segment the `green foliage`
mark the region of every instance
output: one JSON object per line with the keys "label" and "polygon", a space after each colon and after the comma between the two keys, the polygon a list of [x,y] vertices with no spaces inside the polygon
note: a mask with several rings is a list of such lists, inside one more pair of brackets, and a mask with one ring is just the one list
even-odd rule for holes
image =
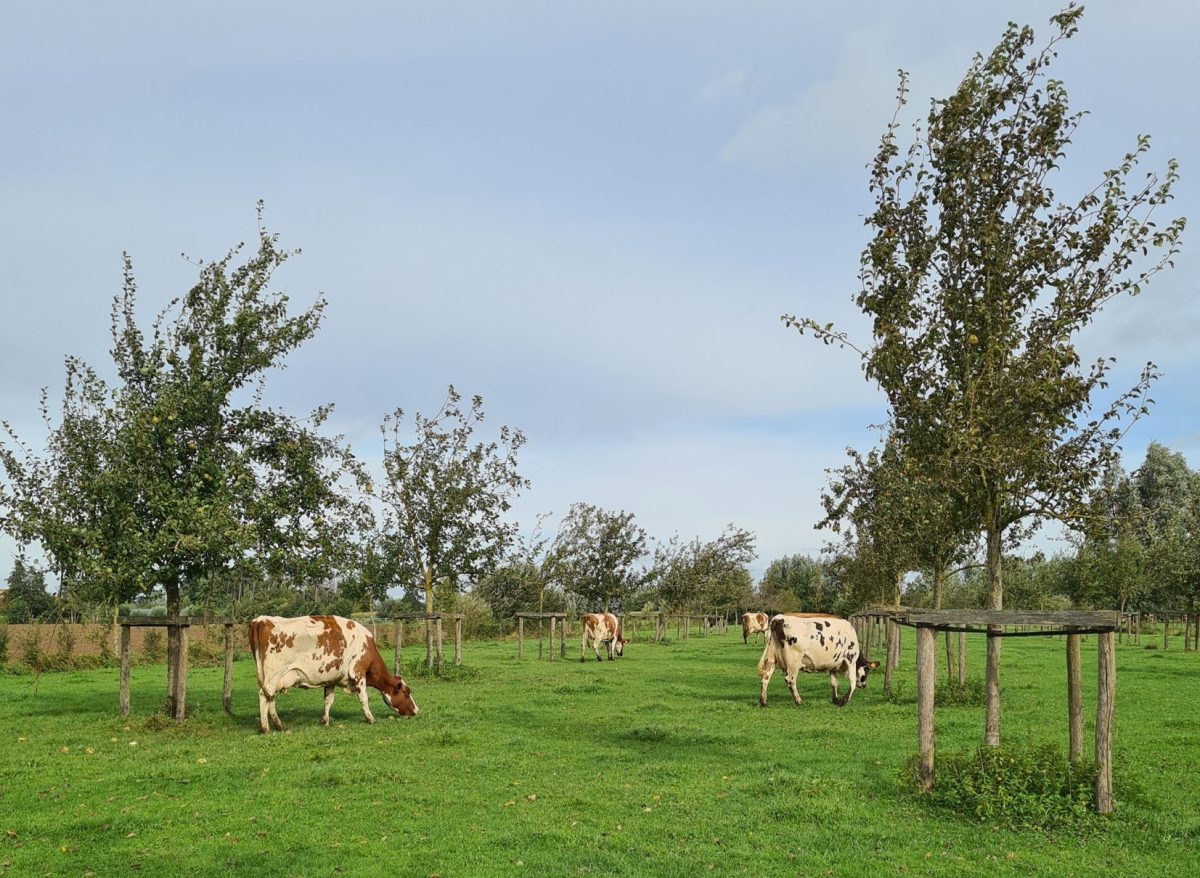
{"label": "green foliage", "polygon": [[[1094,814],[1092,803],[1096,769],[1094,764],[1086,761],[1071,762],[1058,746],[1048,744],[1033,746],[1006,744],[999,747],[981,747],[970,753],[938,751],[935,786],[921,797],[927,804],[984,824],[1018,830],[1025,829],[1048,830],[1077,829],[1089,826]],[[914,756],[906,769],[915,786],[917,761]]]}
{"label": "green foliage", "polygon": [[938,681],[935,690],[935,705],[939,707],[960,706],[979,706],[984,704],[985,698],[985,684],[982,678],[967,678],[960,684],[957,680],[949,681]]}
{"label": "green foliage", "polygon": [[148,663],[155,664],[162,660],[164,653],[164,637],[160,630],[156,628],[148,629],[143,637],[142,648],[143,659]]}
{"label": "green foliage", "polygon": [[7,625],[0,624],[0,666],[4,665],[8,660],[9,644],[9,634]]}
{"label": "green foliage", "polygon": [[[877,383],[889,400],[889,441],[899,444],[898,460],[913,463],[931,497],[950,497],[966,530],[987,535],[988,607],[1003,607],[1001,552],[1046,518],[1078,522],[1086,518],[1086,496],[1115,453],[1116,444],[1128,424],[1148,411],[1148,387],[1157,373],[1151,364],[1133,387],[1096,411],[1092,395],[1108,386],[1109,359],[1082,366],[1075,340],[1110,300],[1139,294],[1156,274],[1173,264],[1185,223],[1181,217],[1159,225],[1154,213],[1172,199],[1178,165],[1169,160],[1164,172],[1137,179],[1150,142],[1145,135],[1096,185],[1074,201],[1059,201],[1051,185],[1083,114],[1070,111],[1065,86],[1047,73],[1061,42],[1075,34],[1082,8],[1072,7],[1052,18],[1054,37],[1035,52],[1032,29],[1011,24],[993,51],[977,56],[951,97],[933,102],[926,124],[918,127],[910,145],[902,149],[895,120],[887,129],[870,172],[875,208],[865,221],[874,233],[861,258],[859,307],[872,323],[872,342],[858,347],[830,324],[784,316],[787,325],[859,352],[867,378]],[[893,521],[887,516],[866,531],[873,539]],[[889,546],[912,538],[913,533],[882,535]],[[907,99],[907,78],[902,74],[898,102]]]}
{"label": "green foliage", "polygon": [[812,612],[831,612],[838,603],[838,581],[831,576],[826,563],[806,555],[794,554],[781,557],[769,563],[759,584],[759,599],[764,609],[777,612],[807,611]]}
{"label": "green foliage", "polygon": [[19,557],[15,560],[13,568],[6,580],[8,591],[5,599],[4,610],[8,622],[15,624],[34,622],[50,617],[55,610],[55,598],[46,592],[45,574],[26,565],[23,558]]}
{"label": "green foliage", "polygon": [[367,550],[367,563],[379,591],[392,584],[425,589],[427,612],[434,611],[434,583],[446,579],[456,590],[463,579],[479,579],[497,567],[516,535],[517,525],[504,519],[514,498],[530,484],[517,470],[517,453],[526,441],[522,431],[502,425],[497,441],[473,443],[474,433],[484,419],[482,397],[473,396],[468,410],[460,406],[462,396],[450,385],[445,403],[432,418],[414,413],[411,438],[406,443],[402,408],[386,416],[381,427],[386,478],[379,496],[385,510],[381,530]]}
{"label": "green foliage", "polygon": [[32,669],[36,671],[43,669],[46,656],[40,641],[39,629],[35,627],[27,630],[19,637],[18,644],[21,660]]}
{"label": "green foliage", "polygon": [[563,519],[546,563],[549,578],[565,591],[578,597],[589,610],[614,610],[622,608],[647,579],[647,571],[637,564],[646,555],[647,535],[635,522],[634,514],[622,511],[613,512],[585,503],[574,503]]}
{"label": "green foliage", "polygon": [[746,566],[755,559],[755,536],[751,533],[730,523],[716,540],[702,542],[698,537],[685,544],[676,536],[656,547],[653,565],[647,577],[647,581],[666,609],[702,611],[749,606],[752,600],[752,581]]}

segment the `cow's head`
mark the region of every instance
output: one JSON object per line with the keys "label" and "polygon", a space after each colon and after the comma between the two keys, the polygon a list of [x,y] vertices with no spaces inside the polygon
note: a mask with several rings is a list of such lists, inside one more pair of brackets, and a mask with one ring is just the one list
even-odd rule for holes
{"label": "cow's head", "polygon": [[623,656],[624,645],[629,641],[620,636],[614,637],[614,651],[617,657]]}
{"label": "cow's head", "polygon": [[385,702],[397,715],[409,717],[415,716],[419,713],[419,709],[412,698],[410,688],[401,678],[397,677],[393,686],[389,689],[383,689],[382,694]]}
{"label": "cow's head", "polygon": [[857,658],[856,669],[856,687],[865,689],[867,686],[867,678],[870,671],[879,667],[879,661],[867,662],[860,654]]}

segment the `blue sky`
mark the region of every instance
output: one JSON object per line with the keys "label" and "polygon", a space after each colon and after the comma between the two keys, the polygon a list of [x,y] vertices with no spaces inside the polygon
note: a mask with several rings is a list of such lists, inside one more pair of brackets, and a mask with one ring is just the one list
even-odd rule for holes
{"label": "blue sky", "polygon": [[[448,383],[485,398],[490,423],[518,426],[529,435],[522,466],[534,485],[515,510],[523,523],[579,500],[631,511],[653,536],[713,537],[730,521],[758,533],[761,566],[781,554],[820,548],[818,490],[847,445],[868,446],[883,408],[852,357],[783,329],[780,313],[808,314],[863,333],[851,303],[868,199],[864,167],[892,111],[897,67],[912,72],[912,117],[952,90],[975,52],[992,48],[1010,17],[1044,32],[1059,3],[928,3],[666,2],[389,4],[385,3],[23,4],[0,15],[0,95],[7,123],[0,141],[0,295],[0,413],[28,439],[41,440],[37,390],[61,388],[65,354],[105,365],[109,300],[119,290],[121,251],[132,253],[146,316],[189,285],[195,270],[178,256],[211,257],[254,234],[254,203],[265,199],[268,226],[303,252],[278,280],[301,303],[323,291],[330,301],[324,328],[269,385],[272,399],[297,412],[335,401],[334,425],[366,460],[377,459],[384,411],[435,409]],[[1057,185],[1064,196],[1089,186],[1145,132],[1153,134],[1152,168],[1174,155],[1183,167],[1174,213],[1197,217],[1200,117],[1194,105],[1200,13],[1194,3],[1091,4],[1055,67],[1077,108],[1089,110]],[[1200,462],[1194,255],[1188,243],[1176,269],[1138,299],[1117,303],[1084,338],[1085,352],[1118,356],[1114,387],[1129,382],[1147,359],[1163,367],[1154,413],[1126,439],[1131,466],[1153,438]],[[0,572],[13,546],[0,538]]]}

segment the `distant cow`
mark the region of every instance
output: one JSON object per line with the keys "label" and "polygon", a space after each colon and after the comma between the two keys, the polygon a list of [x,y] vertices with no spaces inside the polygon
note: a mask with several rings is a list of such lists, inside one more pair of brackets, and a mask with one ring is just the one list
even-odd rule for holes
{"label": "distant cow", "polygon": [[605,644],[609,661],[614,659],[614,652],[617,657],[623,656],[623,647],[628,641],[624,639],[619,619],[611,613],[599,613],[582,615],[581,662],[585,662],[584,653],[590,642],[595,653],[597,661],[601,661],[599,647],[601,643]]}
{"label": "distant cow", "polygon": [[715,616],[703,616],[703,627],[707,630],[717,627],[719,627],[722,621],[722,617],[713,615]]}
{"label": "distant cow", "polygon": [[[856,688],[866,688],[867,672],[878,667],[879,662],[867,662],[861,655],[855,629],[847,620],[825,614],[781,614],[770,618],[767,640],[758,668],[761,683],[759,705],[766,706],[768,684],[777,664],[783,668],[788,687],[795,703],[801,705],[801,698],[796,688],[796,675],[800,672],[829,672],[833,703],[841,707],[848,703]],[[838,674],[846,674],[850,690],[841,698],[838,692]]]}
{"label": "distant cow", "polygon": [[746,613],[742,615],[743,637],[744,643],[747,643],[749,636],[756,634],[763,634],[765,640],[765,635],[768,629],[769,618],[765,613],[760,612],[756,613]]}
{"label": "distant cow", "polygon": [[255,660],[260,702],[259,728],[261,733],[268,733],[268,719],[277,731],[283,729],[275,704],[277,696],[290,688],[324,688],[324,710],[320,723],[327,726],[336,686],[341,686],[348,692],[358,696],[366,722],[375,722],[368,701],[367,686],[378,689],[388,707],[400,716],[415,716],[420,712],[402,678],[390,674],[376,648],[373,636],[365,626],[339,616],[307,616],[295,618],[259,616],[249,622],[249,644]]}

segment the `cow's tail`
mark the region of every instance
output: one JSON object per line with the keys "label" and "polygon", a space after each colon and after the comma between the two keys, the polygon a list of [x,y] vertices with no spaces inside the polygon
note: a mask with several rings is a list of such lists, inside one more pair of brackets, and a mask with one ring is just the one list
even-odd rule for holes
{"label": "cow's tail", "polygon": [[260,686],[262,685],[262,669],[268,646],[266,640],[269,634],[263,620],[256,618],[248,622],[248,640],[251,653],[255,663],[256,673]]}
{"label": "cow's tail", "polygon": [[770,660],[777,648],[782,646],[785,637],[784,628],[785,620],[781,617],[770,620],[766,634],[764,650],[757,667],[760,678],[767,669]]}

